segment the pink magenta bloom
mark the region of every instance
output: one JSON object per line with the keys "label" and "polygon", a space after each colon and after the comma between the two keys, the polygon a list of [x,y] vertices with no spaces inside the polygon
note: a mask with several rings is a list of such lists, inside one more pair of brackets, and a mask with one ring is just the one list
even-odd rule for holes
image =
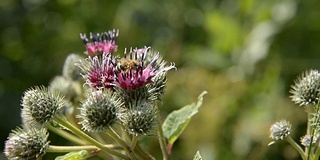
{"label": "pink magenta bloom", "polygon": [[112,53],[116,51],[118,46],[115,43],[117,39],[119,34],[118,30],[111,30],[113,31],[104,32],[100,34],[98,33],[95,35],[91,33],[90,34],[90,42],[89,40],[86,36],[85,34],[80,34],[80,36],[83,42],[86,47],[86,51],[85,53],[90,56],[93,56],[99,54],[99,53],[106,54]]}
{"label": "pink magenta bloom", "polygon": [[[167,67],[164,67],[164,63],[162,63],[159,67],[159,60],[159,54],[158,52],[155,56],[154,54],[149,54],[152,52],[149,52],[149,48],[144,48],[146,49],[141,49],[132,51],[132,49],[131,49],[129,54],[129,58],[126,57],[126,53],[125,51],[125,56],[123,60],[124,62],[120,61],[120,72],[118,69],[116,72],[116,85],[124,89],[130,90],[134,90],[146,85],[146,84],[153,83],[153,78],[159,74],[167,71],[171,69],[175,68],[174,63]],[[147,59],[152,59],[149,64],[146,60]],[[153,56],[151,57],[145,57],[147,56]]]}
{"label": "pink magenta bloom", "polygon": [[156,75],[157,71],[150,66],[152,65],[148,65],[147,67],[143,69],[144,68],[138,69],[140,68],[130,70],[128,71],[122,71],[118,74],[117,75],[117,83],[120,87],[125,89],[134,90],[149,83],[152,83],[152,78]]}
{"label": "pink magenta bloom", "polygon": [[99,89],[103,88],[110,89],[112,88],[114,83],[115,73],[114,69],[115,69],[113,60],[112,59],[110,54],[103,54],[102,56],[102,60],[97,56],[92,57],[88,57],[85,62],[83,62],[79,65],[78,66],[83,70],[85,74],[83,76],[86,80],[86,84],[94,88]]}

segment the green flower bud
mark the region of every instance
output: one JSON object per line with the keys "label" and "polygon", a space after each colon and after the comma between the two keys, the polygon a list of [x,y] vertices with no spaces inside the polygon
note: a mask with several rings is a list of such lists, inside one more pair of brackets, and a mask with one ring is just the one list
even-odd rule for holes
{"label": "green flower bud", "polygon": [[50,86],[50,90],[54,90],[59,91],[61,95],[62,95],[67,99],[73,102],[78,101],[78,100],[82,93],[82,84],[76,81],[72,81],[62,76],[57,76],[51,81]]}
{"label": "green flower bud", "polygon": [[290,93],[292,93],[292,101],[301,106],[311,105],[315,105],[317,104],[319,100],[320,90],[320,73],[316,70],[310,70],[303,73],[295,80],[295,84],[291,87]]}
{"label": "green flower bud", "polygon": [[116,94],[113,94],[111,91],[107,90],[106,91],[98,90],[99,91],[89,92],[86,99],[82,104],[80,108],[80,114],[76,117],[80,119],[80,124],[82,124],[84,130],[91,132],[103,132],[107,130],[107,129],[117,122],[118,118],[118,114],[119,110],[122,105],[122,103]]}
{"label": "green flower bud", "polygon": [[74,64],[80,61],[78,60],[83,60],[85,59],[80,56],[75,54],[70,54],[66,59],[64,64],[62,73],[65,78],[70,79],[74,81],[77,81],[82,79],[81,73],[81,69]]}
{"label": "green flower bud", "polygon": [[29,130],[19,128],[11,132],[5,144],[5,148],[4,153],[9,160],[40,160],[45,153],[49,145],[49,142],[47,141],[48,135],[48,134],[45,128],[39,129],[30,128]]}
{"label": "green flower bud", "polygon": [[72,97],[76,95],[76,91],[75,90],[72,86],[72,81],[66,79],[65,77],[61,76],[57,76],[51,81],[50,85],[50,89],[59,91],[62,95],[64,95],[66,99],[70,99]]}
{"label": "green flower bud", "polygon": [[144,101],[148,100],[153,96],[148,91],[148,87],[147,89],[146,85],[135,90],[129,90],[117,87],[116,86],[115,90],[119,96],[120,95],[122,96],[120,97],[124,103],[126,107],[127,109],[129,105],[129,104],[134,103],[137,101]]}
{"label": "green flower bud", "polygon": [[270,138],[274,140],[283,140],[283,139],[291,134],[291,125],[288,121],[284,120],[277,122],[272,125],[270,129]]}
{"label": "green flower bud", "polygon": [[61,114],[61,110],[62,108],[65,104],[65,102],[63,98],[59,93],[55,91],[51,91],[47,88],[42,86],[43,87],[35,87],[30,89],[25,92],[23,97],[22,98],[22,107],[21,115],[23,123],[26,127],[42,127],[52,121],[53,117],[57,114]]}
{"label": "green flower bud", "polygon": [[311,143],[311,138],[312,140],[312,145],[316,143],[317,142],[317,138],[319,138],[319,136],[312,136],[308,134],[306,135],[302,137],[301,137],[300,141],[303,146],[308,147],[309,147]]}
{"label": "green flower bud", "polygon": [[126,127],[129,134],[137,136],[143,135],[147,135],[152,132],[156,124],[157,117],[158,113],[157,108],[153,105],[152,101],[137,101],[139,102],[129,104],[129,106],[125,109],[124,109],[120,115],[120,119],[123,125]]}

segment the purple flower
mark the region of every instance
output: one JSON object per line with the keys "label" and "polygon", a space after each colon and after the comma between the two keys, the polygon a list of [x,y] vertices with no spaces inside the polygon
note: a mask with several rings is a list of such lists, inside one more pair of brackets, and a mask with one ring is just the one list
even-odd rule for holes
{"label": "purple flower", "polygon": [[[167,67],[164,67],[164,63],[160,63],[163,65],[158,65],[160,57],[159,53],[155,54],[150,54],[149,49],[151,48],[147,47],[143,48],[145,49],[138,49],[132,50],[132,47],[130,50],[129,57],[127,57],[126,52],[124,53],[125,55],[123,59],[121,59],[119,64],[118,65],[116,75],[116,85],[120,87],[121,88],[129,90],[134,90],[146,85],[146,84],[153,83],[153,78],[159,74],[160,74],[169,70],[175,68],[174,63]],[[152,59],[149,62],[148,59]]]}
{"label": "purple flower", "polygon": [[80,64],[76,64],[84,71],[83,77],[86,79],[86,84],[87,84],[93,88],[99,89],[104,88],[109,89],[113,87],[115,75],[115,69],[113,60],[111,54],[103,54],[101,59],[97,56],[92,57],[88,57],[84,62],[80,61]]}
{"label": "purple flower", "polygon": [[112,53],[116,51],[118,46],[115,43],[118,37],[119,33],[119,31],[114,29],[114,30],[106,32],[104,32],[100,34],[98,33],[95,35],[91,33],[90,34],[90,43],[89,41],[85,34],[80,34],[80,36],[83,42],[86,47],[86,51],[85,53],[90,56],[93,56],[99,54],[99,53],[106,54]]}

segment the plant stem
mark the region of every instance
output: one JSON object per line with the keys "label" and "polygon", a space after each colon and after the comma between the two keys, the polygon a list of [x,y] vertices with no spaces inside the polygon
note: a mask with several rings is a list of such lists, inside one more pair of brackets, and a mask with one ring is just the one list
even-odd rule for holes
{"label": "plant stem", "polygon": [[79,138],[73,135],[68,132],[54,127],[50,125],[48,125],[47,128],[51,131],[72,142],[80,145],[85,145],[86,143],[86,142]]}
{"label": "plant stem", "polygon": [[132,139],[130,146],[131,149],[134,150],[136,145],[138,141],[138,136],[133,136]]}
{"label": "plant stem", "polygon": [[[311,156],[311,153],[314,139],[315,135],[315,127],[310,126],[312,125],[312,121],[310,121],[315,117],[312,117],[312,113],[318,113],[319,111],[319,103],[313,107],[309,107],[308,112],[308,129],[310,130],[309,134],[311,135],[310,145],[306,148],[308,148],[307,160],[309,160]],[[316,116],[316,119],[314,120],[313,121],[318,123],[319,120],[319,116]],[[311,108],[313,109],[311,112]],[[315,108],[315,112],[314,110],[313,108]]]}
{"label": "plant stem", "polygon": [[94,133],[90,134],[89,132],[89,136],[93,137],[95,139],[101,143],[106,144],[107,144],[107,143],[103,137],[102,138],[101,134]]}
{"label": "plant stem", "polygon": [[91,143],[101,149],[101,150],[106,152],[112,155],[123,158],[123,159],[130,160],[130,158],[125,155],[122,154],[106,147],[102,144],[91,137],[89,136],[85,133],[61,117],[60,116],[56,116],[55,115],[54,120],[70,130],[75,134],[87,141]]}
{"label": "plant stem", "polygon": [[165,138],[163,134],[162,125],[160,117],[160,113],[158,111],[158,117],[157,126],[158,132],[157,130],[158,134],[158,138],[159,142],[163,157],[163,160],[169,160],[169,158],[166,148],[166,143]]}
{"label": "plant stem", "polygon": [[[92,145],[80,146],[61,146],[49,145],[49,148],[45,151],[48,152],[53,152],[55,153],[70,152],[84,150],[94,150],[99,149],[99,150],[101,149],[96,146]],[[114,149],[123,149],[119,146],[111,145],[103,145],[106,147]]]}
{"label": "plant stem", "polygon": [[320,150],[319,147],[316,151],[314,158],[314,160],[318,160],[320,156]]}
{"label": "plant stem", "polygon": [[[311,118],[311,114],[310,110],[312,109],[308,108],[308,116],[307,131],[307,135],[312,135],[310,134],[311,132],[311,125],[309,124],[311,124],[310,120]],[[307,154],[308,160],[309,160],[309,153],[310,155],[312,141],[311,141],[309,146],[307,147],[305,147],[305,153]],[[312,140],[312,137],[311,138]]]}
{"label": "plant stem", "polygon": [[286,139],[295,149],[299,153],[303,160],[306,160],[306,156],[304,152],[300,146],[293,140],[291,136],[288,136]]}
{"label": "plant stem", "polygon": [[151,155],[149,155],[151,154],[142,149],[140,145],[138,144],[137,143],[135,148],[136,149],[134,149],[137,154],[144,159],[149,160],[155,160],[155,158]]}
{"label": "plant stem", "polygon": [[[141,158],[139,159],[150,160],[155,160],[155,158],[149,153],[142,149],[139,143],[136,143],[135,148],[131,149],[134,150],[135,154],[139,156]],[[129,132],[125,132],[125,130],[124,126],[121,125],[122,131],[122,139],[124,139],[128,140],[127,144],[128,143],[130,142],[128,141],[135,141],[130,139],[134,139],[130,137],[132,136],[127,133]],[[132,145],[132,142],[131,143]]]}
{"label": "plant stem", "polygon": [[123,148],[129,155],[132,159],[137,159],[134,153],[130,147],[131,146],[128,146],[126,142],[122,140],[120,136],[110,127],[107,132],[108,135],[113,138],[116,142],[120,144],[120,146],[124,147]]}
{"label": "plant stem", "polygon": [[309,124],[311,124],[310,120],[312,117],[311,112],[312,114],[312,107],[308,107],[307,110],[308,110],[307,114],[308,112],[308,118],[307,131],[307,135],[310,135],[311,131],[311,125]]}

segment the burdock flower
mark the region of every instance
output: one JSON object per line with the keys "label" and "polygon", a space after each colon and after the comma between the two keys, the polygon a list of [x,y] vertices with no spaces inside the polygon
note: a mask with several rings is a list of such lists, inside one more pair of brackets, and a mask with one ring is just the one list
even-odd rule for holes
{"label": "burdock flower", "polygon": [[79,61],[81,62],[76,65],[82,69],[84,73],[83,76],[85,80],[86,78],[86,84],[87,84],[93,88],[100,89],[104,88],[109,89],[113,87],[115,76],[115,69],[113,60],[111,54],[103,54],[101,60],[101,57],[96,56],[92,57],[88,57],[85,61]]}
{"label": "burdock flower", "polygon": [[55,115],[60,114],[61,114],[61,110],[64,105],[65,105],[65,101],[63,97],[57,92],[53,90],[49,90],[48,88],[41,86],[43,87],[35,87],[30,89],[25,92],[23,97],[22,98],[22,107],[21,115],[23,123],[25,126],[30,128],[35,127],[41,127],[52,121]]}
{"label": "burdock flower", "polygon": [[[160,68],[157,70],[165,70],[161,72],[160,72],[152,79],[153,81],[153,83],[151,83],[147,84],[148,92],[149,92],[151,96],[150,99],[154,100],[155,99],[161,99],[162,94],[163,95],[167,80],[166,73],[167,73],[167,69],[176,69],[176,68],[172,62],[169,67],[170,68],[165,67],[167,62],[163,60],[161,56],[157,52],[153,52],[150,48],[151,47],[146,47],[142,49],[138,49],[137,53],[143,54],[145,52],[150,56],[146,56],[146,60],[145,58],[146,63],[150,63],[153,62],[154,64],[154,68]],[[158,56],[158,57],[155,62],[152,58]]]}
{"label": "burdock flower", "polygon": [[47,149],[49,146],[49,142],[47,141],[48,135],[48,134],[45,128],[39,129],[32,129],[34,128],[27,129],[23,129],[19,128],[11,132],[6,142],[5,143],[5,148],[4,153],[9,160],[40,160],[44,154],[45,154]]}
{"label": "burdock flower", "polygon": [[156,107],[154,106],[152,101],[140,101],[133,103],[129,104],[128,108],[124,109],[120,115],[120,119],[123,125],[127,128],[127,132],[132,135],[136,136],[147,135],[152,132],[155,126],[157,118],[158,112]]}
{"label": "burdock flower", "polygon": [[277,122],[272,125],[270,129],[270,138],[274,140],[283,140],[283,139],[291,134],[291,125],[288,121],[284,120]]}
{"label": "burdock flower", "polygon": [[150,54],[149,49],[150,48],[146,48],[142,50],[132,50],[132,48],[131,48],[128,56],[125,49],[124,57],[125,58],[121,59],[117,67],[116,78],[116,85],[121,88],[123,89],[130,90],[135,90],[139,88],[148,84],[153,83],[153,78],[156,76],[168,71],[169,70],[175,68],[173,62],[170,66],[166,67],[164,62],[161,62],[159,65],[159,60],[161,60],[159,53],[155,54]]}
{"label": "burdock flower", "polygon": [[292,93],[292,96],[290,96],[293,102],[300,105],[301,106],[311,105],[315,105],[318,103],[319,99],[320,79],[320,74],[317,70],[313,70],[313,69],[303,73],[295,80],[295,84],[291,87],[290,93]]}
{"label": "burdock flower", "polygon": [[82,124],[84,130],[91,132],[103,132],[105,131],[114,124],[115,124],[118,119],[119,110],[122,104],[120,100],[116,94],[114,94],[109,90],[102,91],[102,90],[92,92],[88,93],[86,100],[83,102],[80,108],[80,114],[76,117],[80,119],[80,124]]}
{"label": "burdock flower", "polygon": [[85,34],[80,34],[80,38],[81,38],[83,42],[86,47],[86,51],[85,53],[90,56],[93,56],[99,54],[107,54],[115,52],[117,50],[117,46],[115,43],[119,35],[119,31],[114,29],[114,30],[106,32],[94,34],[90,33],[90,42],[89,40],[86,36]]}

